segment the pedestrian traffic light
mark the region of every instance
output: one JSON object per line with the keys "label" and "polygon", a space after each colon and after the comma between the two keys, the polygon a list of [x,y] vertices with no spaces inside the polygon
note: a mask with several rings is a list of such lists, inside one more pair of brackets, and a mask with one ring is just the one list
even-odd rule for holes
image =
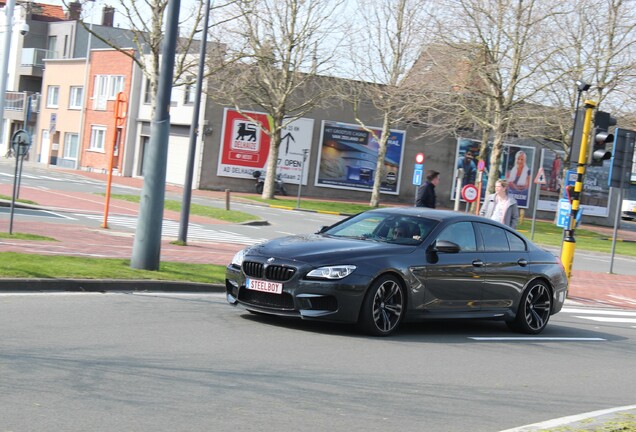
{"label": "pedestrian traffic light", "polygon": [[601,111],[597,111],[595,115],[592,148],[590,161],[590,165],[595,166],[602,166],[604,160],[610,159],[612,155],[612,152],[607,150],[607,145],[614,142],[614,136],[609,131],[609,127],[616,125],[616,119],[606,112]]}
{"label": "pedestrian traffic light", "polygon": [[632,169],[633,171],[633,161],[634,147],[636,139],[636,131],[619,128],[616,128],[612,152],[612,162],[610,167],[609,186],[617,188],[625,187],[630,184]]}

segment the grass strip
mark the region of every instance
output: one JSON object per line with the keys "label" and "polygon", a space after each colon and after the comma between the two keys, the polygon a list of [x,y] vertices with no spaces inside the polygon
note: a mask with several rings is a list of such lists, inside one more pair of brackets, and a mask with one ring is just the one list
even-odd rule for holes
{"label": "grass strip", "polygon": [[[200,216],[212,218],[231,223],[240,223],[261,219],[258,217],[244,212],[228,210],[191,203],[190,208],[190,214]],[[121,194],[112,194],[111,198],[130,202],[139,203],[140,201],[140,197],[135,195]],[[173,200],[164,200],[164,209],[179,212],[181,211],[181,202]]]}
{"label": "grass strip", "polygon": [[176,262],[161,262],[159,271],[154,271],[134,269],[130,267],[130,260],[126,259],[81,257],[53,255],[41,255],[10,252],[0,252],[0,278],[42,278],[63,279],[67,278],[78,279],[125,279],[183,281],[206,283],[224,283],[225,277],[225,266],[208,264],[196,264]]}

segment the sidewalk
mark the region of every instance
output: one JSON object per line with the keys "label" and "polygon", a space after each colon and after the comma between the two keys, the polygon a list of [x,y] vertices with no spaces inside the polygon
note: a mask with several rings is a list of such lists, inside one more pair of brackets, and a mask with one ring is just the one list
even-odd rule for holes
{"label": "sidewalk", "polygon": [[[112,228],[106,229],[100,227],[101,221],[92,227],[76,227],[71,221],[31,223],[14,218],[13,231],[55,237],[58,242],[0,239],[0,251],[52,255],[66,255],[121,258],[129,259],[132,255],[133,233]],[[612,274],[579,270],[573,270],[568,297],[573,302],[600,307],[609,306],[636,309],[636,276]],[[90,213],[104,215],[104,198],[95,194],[38,189],[22,186],[20,192],[20,198],[30,200],[51,211],[57,211],[63,215],[67,212]],[[243,249],[242,245],[214,242],[188,242],[188,246],[177,246],[170,243],[176,238],[163,238],[161,245],[161,260],[193,263],[227,265],[238,250]],[[138,204],[111,199],[108,215],[137,215]],[[141,188],[144,180],[136,178],[113,176],[113,184]],[[194,190],[193,196],[225,201],[225,192]],[[106,174],[69,170],[68,172],[101,181],[106,181]],[[619,230],[618,239],[636,242],[636,231]],[[220,221],[191,215],[190,221],[194,223],[225,224]],[[0,194],[12,196],[12,183],[4,182],[0,184]],[[611,228],[584,226],[584,228],[604,233],[611,237],[613,233]],[[163,218],[179,222],[179,212],[165,211]],[[0,219],[0,231],[8,232],[9,217]],[[183,188],[169,184],[165,191],[181,194]],[[232,200],[240,199],[241,193],[232,193]]]}

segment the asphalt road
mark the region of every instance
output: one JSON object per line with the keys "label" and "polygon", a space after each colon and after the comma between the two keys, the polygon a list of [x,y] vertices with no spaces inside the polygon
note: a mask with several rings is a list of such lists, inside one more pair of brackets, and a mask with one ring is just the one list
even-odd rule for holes
{"label": "asphalt road", "polygon": [[228,305],[222,295],[201,295],[108,293],[104,294],[1,295],[0,338],[0,428],[9,431],[237,431],[493,431],[609,407],[633,404],[636,381],[632,368],[636,352],[634,322],[598,321],[590,318],[608,317],[597,310],[568,310],[555,316],[539,339],[510,333],[503,323],[480,321],[427,323],[407,325],[392,338],[372,338],[359,335],[352,327],[255,316]]}

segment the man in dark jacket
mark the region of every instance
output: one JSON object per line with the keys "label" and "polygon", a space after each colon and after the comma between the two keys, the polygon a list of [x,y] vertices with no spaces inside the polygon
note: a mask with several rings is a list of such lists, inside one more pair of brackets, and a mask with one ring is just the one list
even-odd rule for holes
{"label": "man in dark jacket", "polygon": [[416,207],[422,207],[435,208],[436,204],[436,198],[435,187],[439,182],[439,172],[430,169],[426,178],[427,180],[425,184],[419,188],[416,201]]}

